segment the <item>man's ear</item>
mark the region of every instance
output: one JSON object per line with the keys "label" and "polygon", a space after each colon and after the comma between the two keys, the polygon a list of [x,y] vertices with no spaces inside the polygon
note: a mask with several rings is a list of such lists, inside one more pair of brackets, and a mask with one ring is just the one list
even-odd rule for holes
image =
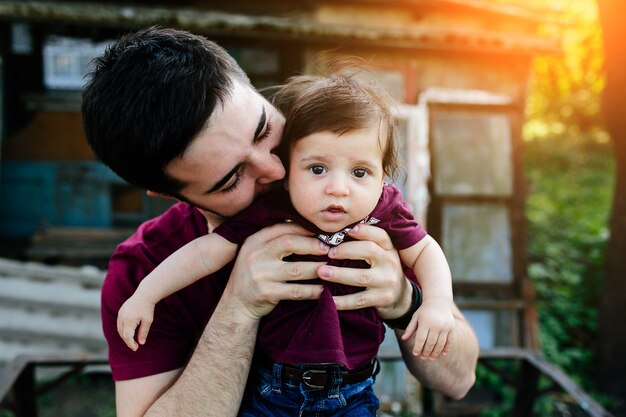
{"label": "man's ear", "polygon": [[167,199],[175,200],[179,200],[178,199],[170,195],[156,192],[149,190],[146,191],[147,196],[152,197],[159,197]]}

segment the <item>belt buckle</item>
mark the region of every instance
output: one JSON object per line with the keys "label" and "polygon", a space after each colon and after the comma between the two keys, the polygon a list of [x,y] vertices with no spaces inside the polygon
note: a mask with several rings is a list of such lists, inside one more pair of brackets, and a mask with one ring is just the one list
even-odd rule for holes
{"label": "belt buckle", "polygon": [[301,379],[308,387],[318,389],[320,389],[327,388],[323,385],[317,385],[312,383],[311,381],[313,377],[312,375],[315,374],[324,374],[328,373],[324,370],[312,369],[304,371],[301,378]]}

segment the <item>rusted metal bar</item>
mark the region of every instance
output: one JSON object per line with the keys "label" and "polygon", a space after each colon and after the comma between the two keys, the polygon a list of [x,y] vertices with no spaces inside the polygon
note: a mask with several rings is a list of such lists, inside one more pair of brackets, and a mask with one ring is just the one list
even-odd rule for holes
{"label": "rusted metal bar", "polygon": [[[9,400],[9,396],[13,393],[13,389],[27,364],[23,357],[19,357],[7,364],[4,370],[0,375],[0,404],[5,404]],[[11,408],[14,408],[14,403],[12,400],[11,404]]]}
{"label": "rusted metal bar", "polygon": [[33,364],[26,364],[16,381],[12,389],[14,398],[14,412],[16,417],[37,417],[36,387],[35,386],[35,368]]}
{"label": "rusted metal bar", "polygon": [[38,396],[46,393],[50,391],[59,385],[73,376],[80,374],[84,370],[85,364],[79,364],[72,367],[69,371],[64,373],[60,375],[56,378],[41,385],[36,388],[36,395]]}
{"label": "rusted metal bar", "polygon": [[527,360],[532,366],[539,370],[553,381],[577,403],[581,410],[592,417],[611,417],[611,414],[594,400],[566,374],[563,371],[547,361],[541,354],[528,355]]}
{"label": "rusted metal bar", "polygon": [[520,383],[515,400],[513,412],[513,417],[525,417],[532,416],[532,412],[535,401],[538,395],[538,385],[541,374],[540,370],[535,367],[528,361],[524,360],[521,364],[520,373]]}
{"label": "rusted metal bar", "polygon": [[[108,364],[107,358],[101,355],[83,354],[69,354],[67,355],[35,356],[22,355],[18,357],[8,364],[0,375],[0,406],[6,409],[10,409],[16,417],[37,417],[37,396],[48,391],[71,376],[81,372],[86,365],[104,365]],[[35,371],[37,367],[71,367],[69,371],[63,373],[53,380],[41,385],[37,386],[35,378]]]}
{"label": "rusted metal bar", "polygon": [[[515,406],[528,411],[529,415],[521,413],[514,415],[527,416],[532,415],[532,404],[527,404],[546,393],[560,391],[571,397],[584,413],[592,417],[611,417],[612,415],[594,400],[566,374],[556,366],[547,361],[541,352],[536,350],[512,347],[484,350],[480,351],[480,362],[484,364],[492,359],[520,360],[522,366],[520,378],[523,382],[522,387],[518,387],[518,396]],[[542,374],[552,382],[550,389],[539,390],[538,381],[533,380]],[[528,389],[533,391],[524,392]]]}
{"label": "rusted metal bar", "polygon": [[[535,400],[542,395],[556,391],[562,391],[575,401],[583,412],[591,417],[612,417],[610,413],[597,403],[562,371],[550,363],[537,351],[518,348],[503,348],[499,349],[481,351],[480,362],[490,370],[501,376],[503,380],[516,388],[517,394],[513,415],[523,417],[531,416]],[[80,372],[88,365],[108,365],[107,358],[100,355],[74,354],[57,356],[21,356],[9,363],[0,375],[0,401],[3,408],[12,410],[16,417],[37,417],[36,397],[71,376]],[[65,366],[72,368],[52,381],[37,387],[35,379],[35,368],[40,367],[60,367]],[[519,361],[521,365],[518,381],[499,370],[492,360]],[[539,389],[539,380],[543,375],[552,382],[550,389]],[[400,356],[395,357],[389,356],[382,360],[401,360]]]}

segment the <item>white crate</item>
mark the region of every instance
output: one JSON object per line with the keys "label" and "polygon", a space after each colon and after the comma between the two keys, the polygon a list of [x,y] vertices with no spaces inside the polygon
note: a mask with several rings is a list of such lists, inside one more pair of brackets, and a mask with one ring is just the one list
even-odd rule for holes
{"label": "white crate", "polygon": [[93,58],[101,55],[104,51],[109,42],[105,42],[95,43],[88,39],[73,38],[57,36],[49,36],[45,41],[43,49],[44,73],[44,85],[49,89],[76,90],[81,90],[85,82],[85,76],[90,70],[90,64]]}

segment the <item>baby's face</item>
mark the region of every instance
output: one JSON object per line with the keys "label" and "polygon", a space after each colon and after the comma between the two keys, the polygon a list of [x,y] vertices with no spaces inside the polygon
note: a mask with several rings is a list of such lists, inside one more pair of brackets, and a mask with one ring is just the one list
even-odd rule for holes
{"label": "baby's face", "polygon": [[286,185],[294,208],[304,217],[325,232],[332,233],[340,230],[353,223],[360,221],[374,209],[381,195],[384,178],[382,162],[384,143],[380,142],[378,129],[366,129],[346,133],[341,135],[327,131],[314,133],[297,141],[291,153],[288,179]]}

